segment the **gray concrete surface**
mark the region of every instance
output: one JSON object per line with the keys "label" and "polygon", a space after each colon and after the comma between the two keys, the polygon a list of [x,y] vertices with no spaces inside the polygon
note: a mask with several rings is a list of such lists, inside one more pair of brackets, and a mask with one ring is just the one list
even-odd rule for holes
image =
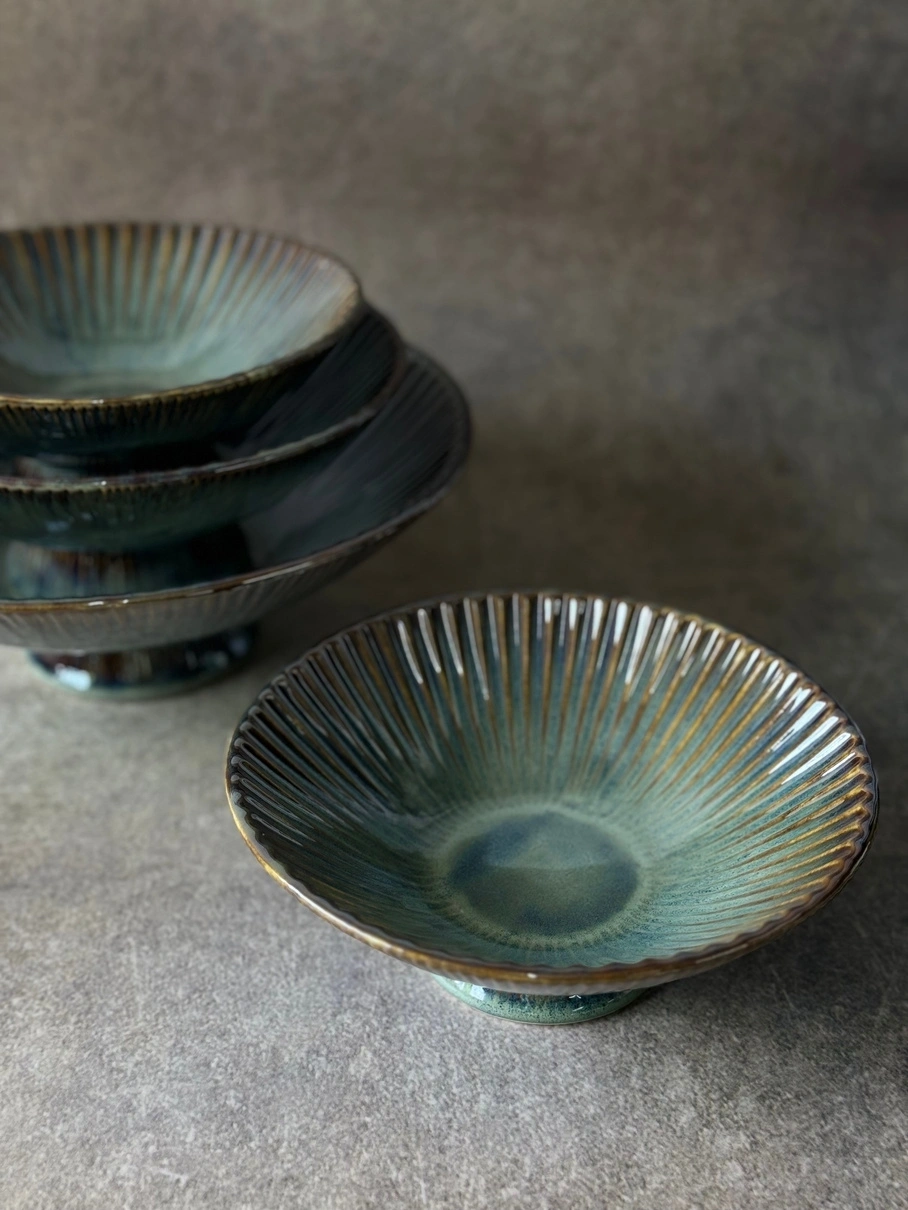
{"label": "gray concrete surface", "polygon": [[[119,707],[75,700],[34,680],[17,652],[0,654],[0,1204],[9,1210],[140,1210],[165,1206],[241,1210],[365,1210],[372,1207],[694,1210],[897,1210],[908,1205],[908,895],[908,640],[908,339],[907,22],[898,0],[738,0],[450,3],[175,0],[2,0],[0,17],[0,222],[103,216],[218,218],[300,233],[336,249],[359,268],[370,295],[461,378],[475,405],[477,444],[470,471],[445,506],[347,580],[269,625],[258,662],[235,680],[180,701]],[[610,590],[691,607],[749,632],[793,657],[837,696],[863,726],[880,771],[884,811],[874,850],[852,885],[828,909],[783,940],[727,968],[659,992],[613,1020],[549,1033],[493,1022],[449,999],[425,976],[373,953],[312,918],[257,868],[232,828],[220,783],[225,745],[236,718],[268,675],[316,637],[364,612],[437,591],[521,584]]]}

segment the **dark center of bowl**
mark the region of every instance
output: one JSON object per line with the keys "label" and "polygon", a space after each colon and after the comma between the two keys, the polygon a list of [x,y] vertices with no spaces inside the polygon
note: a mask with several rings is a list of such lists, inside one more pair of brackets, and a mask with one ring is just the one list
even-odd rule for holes
{"label": "dark center of bowl", "polygon": [[449,843],[439,861],[440,896],[446,910],[480,935],[531,949],[579,943],[600,932],[632,901],[641,879],[637,862],[608,831],[568,810],[556,805],[474,817]]}

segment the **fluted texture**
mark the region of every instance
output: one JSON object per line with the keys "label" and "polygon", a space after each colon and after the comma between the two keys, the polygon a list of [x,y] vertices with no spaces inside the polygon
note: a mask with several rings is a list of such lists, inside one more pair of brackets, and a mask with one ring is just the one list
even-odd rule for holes
{"label": "fluted texture", "polygon": [[[290,374],[283,394],[238,444],[222,446],[220,460],[168,469],[116,475],[78,473],[40,464],[30,473],[0,473],[0,532],[4,537],[66,550],[134,551],[161,543],[182,541],[269,508],[322,469],[350,436],[376,415],[398,385],[406,367],[406,353],[393,325],[372,310],[322,358],[315,370],[304,369],[296,379]],[[16,470],[18,464],[0,463],[1,472]]]}
{"label": "fluted texture", "polygon": [[311,357],[335,339],[362,303],[358,283],[340,262],[291,240],[230,227],[124,223],[0,232],[0,443],[12,452],[55,451],[71,455],[131,449],[148,443],[202,440],[255,420],[274,400],[265,383],[280,366]]}
{"label": "fluted texture", "polygon": [[66,597],[23,599],[15,581],[15,544],[0,543],[0,643],[50,650],[108,651],[170,643],[199,637],[252,622],[272,610],[304,597],[370,554],[433,506],[447,493],[466,459],[471,438],[467,405],[457,385],[429,359],[411,350],[406,375],[378,416],[320,473],[273,508],[248,520],[243,527],[253,565],[250,571],[154,592],[124,590],[99,596],[96,584],[74,583]]}
{"label": "fluted texture", "polygon": [[526,973],[580,972],[581,978],[631,986],[697,970],[765,940],[813,909],[846,879],[868,840],[875,811],[875,781],[861,737],[832,701],[790,664],[741,636],[675,611],[613,600],[544,594],[479,597],[416,608],[355,628],[304,657],[266,688],[236,733],[229,762],[229,783],[236,815],[261,860],[316,908],[373,943],[441,972],[454,970],[479,983],[493,966],[515,983]]}
{"label": "fluted texture", "polygon": [[217,227],[123,223],[0,233],[0,391],[57,397],[109,397],[182,387],[243,373],[314,346],[333,333],[357,297],[351,275],[335,261],[294,242],[256,232]]}

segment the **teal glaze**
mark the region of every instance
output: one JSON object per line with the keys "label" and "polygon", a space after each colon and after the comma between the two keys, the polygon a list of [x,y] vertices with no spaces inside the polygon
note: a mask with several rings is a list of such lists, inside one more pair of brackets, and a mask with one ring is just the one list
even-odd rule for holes
{"label": "teal glaze", "polygon": [[247,427],[272,406],[284,388],[282,371],[311,365],[360,311],[361,293],[354,276],[336,260],[292,240],[220,226],[142,223],[98,223],[86,225],[0,232],[0,448],[10,454],[55,454],[112,458],[144,447],[198,442]]}
{"label": "teal glaze", "polygon": [[392,325],[370,309],[358,324],[324,355],[315,369],[304,368],[295,381],[291,374],[284,390],[266,414],[235,443],[222,443],[203,463],[117,474],[84,467],[74,469],[39,460],[14,460],[11,466],[0,463],[0,531],[6,538],[59,550],[113,553],[135,552],[186,541],[273,506],[316,476],[349,444],[356,432],[376,416],[399,384],[407,363],[404,348]]}
{"label": "teal glaze", "polygon": [[580,1020],[622,1007],[634,992],[725,962],[784,932],[831,897],[850,875],[866,849],[876,814],[876,781],[860,734],[834,702],[792,665],[745,637],[678,610],[593,596],[516,593],[427,602],[357,625],[307,653],[265,688],[236,731],[228,761],[228,790],[235,819],[253,851],[278,880],[330,921],[378,948],[430,970],[467,1003],[517,1020]]}
{"label": "teal glaze", "polygon": [[623,846],[621,840],[597,824],[594,803],[588,812],[546,800],[522,802],[512,807],[496,802],[476,805],[465,817],[464,823],[432,858],[433,874],[447,911],[465,922],[474,932],[556,958],[562,941],[564,961],[570,961],[580,938],[599,935],[604,923],[622,915],[632,904],[642,881],[641,865]]}
{"label": "teal glaze", "polygon": [[469,1006],[486,1013],[519,1023],[542,1025],[558,1025],[575,1024],[607,1016],[622,1009],[645,993],[641,990],[580,996],[537,996],[519,993],[508,993],[436,975],[435,979],[446,990]]}
{"label": "teal glaze", "polygon": [[433,507],[447,494],[466,460],[470,443],[469,409],[456,384],[427,357],[410,350],[405,373],[376,417],[351,438],[343,450],[278,504],[240,523],[187,542],[129,554],[58,551],[23,543],[0,541],[0,643],[53,654],[53,667],[84,669],[83,655],[99,653],[108,663],[126,653],[138,653],[132,669],[146,667],[153,680],[161,666],[160,648],[172,648],[247,627],[271,611],[303,599],[368,556]]}

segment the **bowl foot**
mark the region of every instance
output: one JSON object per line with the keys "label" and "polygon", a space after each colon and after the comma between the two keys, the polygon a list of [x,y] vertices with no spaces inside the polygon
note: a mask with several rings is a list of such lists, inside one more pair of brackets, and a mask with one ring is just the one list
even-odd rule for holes
{"label": "bowl foot", "polygon": [[628,1005],[643,994],[643,989],[611,993],[564,996],[532,995],[503,992],[436,975],[435,979],[449,992],[465,1003],[484,1012],[518,1022],[547,1025],[562,1025],[583,1022],[614,1013]]}
{"label": "bowl foot", "polygon": [[118,652],[92,653],[55,653],[29,652],[30,660],[42,674],[65,688],[85,694],[126,700],[165,696],[195,689],[227,675],[246,661],[254,646],[255,629],[247,626],[233,629],[208,637],[183,643]]}

